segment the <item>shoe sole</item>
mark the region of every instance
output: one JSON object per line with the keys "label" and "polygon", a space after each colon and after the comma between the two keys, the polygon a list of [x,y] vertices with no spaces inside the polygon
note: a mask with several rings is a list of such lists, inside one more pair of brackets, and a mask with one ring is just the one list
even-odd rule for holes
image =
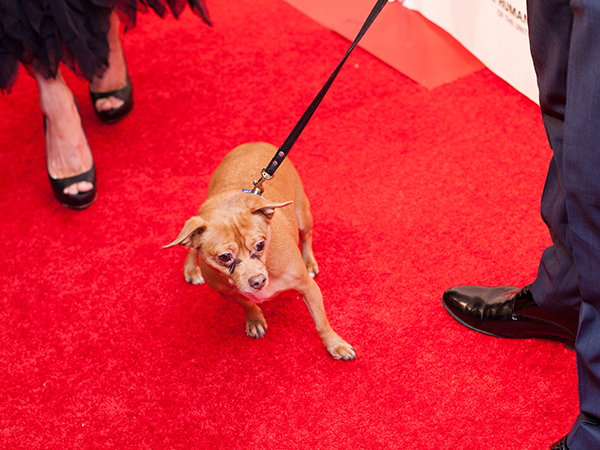
{"label": "shoe sole", "polygon": [[77,210],[83,210],[87,208],[93,204],[97,198],[98,194],[97,195],[97,191],[94,196],[88,203],[81,205],[74,205],[58,201],[61,205],[70,209]]}

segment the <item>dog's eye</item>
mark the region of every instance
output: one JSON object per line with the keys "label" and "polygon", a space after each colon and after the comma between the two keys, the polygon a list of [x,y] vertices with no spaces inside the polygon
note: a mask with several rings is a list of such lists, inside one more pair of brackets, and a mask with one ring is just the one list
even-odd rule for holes
{"label": "dog's eye", "polygon": [[259,252],[263,251],[265,247],[265,242],[263,241],[259,242],[258,242],[255,247],[256,251]]}
{"label": "dog's eye", "polygon": [[230,253],[226,253],[218,256],[219,262],[223,263],[221,264],[226,264],[230,263],[233,259],[232,255]]}

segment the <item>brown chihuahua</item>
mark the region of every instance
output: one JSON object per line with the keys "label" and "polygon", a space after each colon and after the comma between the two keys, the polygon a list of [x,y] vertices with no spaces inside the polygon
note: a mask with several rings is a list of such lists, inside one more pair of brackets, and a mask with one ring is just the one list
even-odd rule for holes
{"label": "brown chihuahua", "polygon": [[[267,183],[266,190],[270,200],[242,190],[252,186],[253,177],[257,177],[278,149],[267,143],[248,143],[233,149],[223,160],[211,177],[206,200],[196,215],[188,220],[177,238],[165,248],[181,245],[190,248],[184,266],[184,278],[192,284],[206,283],[223,297],[234,301],[244,308],[247,335],[256,338],[264,337],[267,327],[266,321],[258,304],[271,299],[286,291],[296,291],[301,295],[315,323],[317,331],[328,352],[336,359],[351,360],[356,358],[356,352],[331,327],[325,313],[321,291],[313,279],[319,271],[312,249],[312,218],[306,196],[300,178],[289,160],[285,160],[278,169],[277,176]],[[295,207],[283,208],[293,203]],[[301,251],[297,245],[300,237]]]}

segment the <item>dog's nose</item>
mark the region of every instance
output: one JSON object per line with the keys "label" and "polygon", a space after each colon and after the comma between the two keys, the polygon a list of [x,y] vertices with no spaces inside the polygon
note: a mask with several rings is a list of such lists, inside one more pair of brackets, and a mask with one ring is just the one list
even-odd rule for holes
{"label": "dog's nose", "polygon": [[250,278],[249,281],[248,279],[249,284],[253,289],[258,290],[262,289],[264,286],[266,281],[266,277],[262,274]]}

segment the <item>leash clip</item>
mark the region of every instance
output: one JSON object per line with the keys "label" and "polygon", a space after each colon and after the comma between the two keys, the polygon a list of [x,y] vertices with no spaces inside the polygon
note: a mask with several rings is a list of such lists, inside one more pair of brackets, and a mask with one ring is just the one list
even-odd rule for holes
{"label": "leash clip", "polygon": [[266,172],[266,169],[262,169],[261,174],[261,178],[253,183],[254,184],[254,188],[249,191],[245,190],[243,191],[248,192],[255,195],[262,196],[264,190],[262,187],[263,182],[266,180],[270,180],[274,177]]}

